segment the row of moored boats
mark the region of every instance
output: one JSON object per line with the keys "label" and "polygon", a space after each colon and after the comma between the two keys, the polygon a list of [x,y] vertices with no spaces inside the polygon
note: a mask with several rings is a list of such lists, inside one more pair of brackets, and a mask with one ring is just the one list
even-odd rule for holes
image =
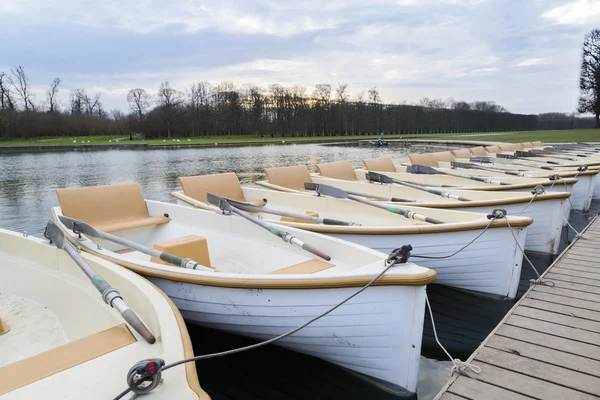
{"label": "row of moored boats", "polygon": [[[266,180],[244,187],[234,173],[180,177],[181,191],[171,193],[177,204],[146,200],[138,183],[56,190],[59,206],[52,209],[46,236],[50,241],[0,229],[0,304],[0,345],[0,398],[35,398],[59,392],[69,398],[112,398],[128,386],[126,375],[152,398],[209,398],[199,385],[194,363],[185,363],[164,371],[160,385],[150,370],[162,368],[160,361],[137,364],[140,360],[162,359],[169,363],[194,355],[184,321],[262,340],[274,338],[331,309],[366,285],[373,285],[340,307],[297,332],[277,341],[278,345],[325,360],[411,392],[416,392],[427,284],[435,283],[503,298],[516,297],[524,251],[556,254],[571,209],[587,210],[599,187],[600,155],[592,145],[545,146],[538,142],[409,155],[410,163],[397,164],[390,158],[363,159],[363,168],[355,169],[348,160],[319,164],[313,172],[306,166],[265,168]],[[384,275],[372,282],[391,263]]]}

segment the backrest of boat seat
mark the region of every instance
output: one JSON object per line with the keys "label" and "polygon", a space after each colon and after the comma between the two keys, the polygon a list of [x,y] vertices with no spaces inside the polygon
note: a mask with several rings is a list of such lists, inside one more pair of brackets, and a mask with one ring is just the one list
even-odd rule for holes
{"label": "backrest of boat seat", "polygon": [[184,177],[179,177],[179,181],[185,195],[201,202],[207,203],[207,193],[211,193],[218,196],[245,202],[245,198],[242,189],[241,185],[236,174],[232,172],[226,173]]}
{"label": "backrest of boat seat", "polygon": [[265,168],[264,171],[267,178],[268,182],[274,185],[280,186],[296,190],[304,190],[304,182],[312,182],[309,170],[305,165],[297,165],[299,166],[281,167]]}
{"label": "backrest of boat seat", "polygon": [[379,158],[363,159],[362,161],[364,166],[366,170],[385,172],[397,172],[396,167],[393,161],[390,157],[377,157]]}
{"label": "backrest of boat seat", "polygon": [[502,151],[498,145],[494,145],[492,146],[485,147],[485,150],[489,153],[498,153]]}
{"label": "backrest of boat seat", "polygon": [[354,181],[357,180],[356,174],[352,165],[348,160],[342,160],[344,161],[339,161],[321,164],[316,165],[317,169],[321,176],[326,177],[344,180],[350,180]]}
{"label": "backrest of boat seat", "polygon": [[[76,188],[57,189],[56,192],[63,215],[83,221],[101,230],[114,230],[103,228],[120,226],[122,222],[141,221],[155,219],[149,215],[146,203],[140,185],[136,183],[121,184]],[[136,224],[136,228],[146,223]],[[158,217],[167,219],[163,223],[168,222],[168,218]]]}
{"label": "backrest of boat seat", "polygon": [[453,150],[452,153],[456,158],[467,158],[467,159],[471,157],[471,153],[470,149],[466,148],[462,148],[462,149]]}
{"label": "backrest of boat seat", "polygon": [[524,148],[531,148],[536,147],[532,144],[534,143],[528,142],[522,142],[524,143],[520,143],[522,144]]}
{"label": "backrest of boat seat", "polygon": [[544,142],[538,141],[533,141],[535,142],[530,142],[536,147],[542,147],[544,146],[543,143]]}
{"label": "backrest of boat seat", "polygon": [[408,157],[410,161],[412,164],[428,166],[437,167],[438,165],[436,158],[433,155],[433,153],[424,153],[422,154],[409,154]]}
{"label": "backrest of boat seat", "polygon": [[478,147],[473,147],[469,149],[471,152],[473,156],[487,156],[487,152],[486,149],[482,146],[476,146]]}
{"label": "backrest of boat seat", "polygon": [[445,151],[443,152],[439,152],[431,153],[431,155],[435,158],[436,162],[442,161],[449,162],[454,161],[455,158],[453,154],[449,151]]}
{"label": "backrest of boat seat", "polygon": [[499,146],[502,151],[511,151],[523,149],[524,147],[522,144],[518,143],[511,143],[513,144],[509,144],[499,145]]}

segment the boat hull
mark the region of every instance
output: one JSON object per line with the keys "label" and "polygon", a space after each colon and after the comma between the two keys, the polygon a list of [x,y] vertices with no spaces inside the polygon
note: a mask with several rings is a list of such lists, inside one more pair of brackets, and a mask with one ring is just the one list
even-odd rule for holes
{"label": "boat hull", "polygon": [[[412,392],[416,392],[425,304],[425,286],[374,286],[366,290],[333,312],[291,336],[277,341],[277,345],[302,353],[317,357],[338,365],[399,386]],[[311,289],[303,290],[267,289],[246,289],[206,286],[147,277],[171,298],[188,322],[262,340],[266,340],[280,335],[308,321],[356,292],[358,288]]]}
{"label": "boat hull", "polygon": [[523,248],[526,236],[526,228],[511,228],[517,240],[516,242],[508,228],[495,228],[487,231],[473,243],[452,257],[443,259],[420,259],[416,255],[433,256],[444,256],[452,254],[474,239],[482,231],[442,232],[438,233],[411,235],[369,235],[347,234],[329,234],[332,236],[388,253],[403,245],[410,244],[413,248],[413,260],[418,261],[420,265],[435,270],[437,274],[436,283],[467,290],[471,290],[508,298],[514,298],[517,292],[523,255],[519,247]]}

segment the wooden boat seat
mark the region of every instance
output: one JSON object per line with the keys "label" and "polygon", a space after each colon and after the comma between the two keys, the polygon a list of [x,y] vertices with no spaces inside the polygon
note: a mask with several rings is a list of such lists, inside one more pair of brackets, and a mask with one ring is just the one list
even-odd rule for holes
{"label": "wooden boat seat", "polygon": [[408,157],[411,163],[414,164],[427,166],[436,167],[438,166],[436,159],[432,155],[432,153],[425,153],[423,154],[409,154]]}
{"label": "wooden boat seat", "polygon": [[488,153],[500,153],[501,151],[500,147],[497,145],[493,145],[495,146],[491,146],[485,147],[485,149],[487,152]]}
{"label": "wooden boat seat", "polygon": [[524,148],[522,144],[518,143],[513,143],[515,144],[511,144],[499,145],[499,148],[503,151],[512,151],[519,150]]}
{"label": "wooden boat seat", "polygon": [[451,152],[455,158],[464,158],[469,159],[471,156],[471,150],[467,148],[464,148],[460,149],[454,150]]}
{"label": "wooden boat seat", "polygon": [[539,141],[533,141],[535,142],[530,142],[532,143],[534,147],[542,147],[544,146],[543,142]]}
{"label": "wooden boat seat", "polygon": [[524,148],[531,148],[535,147],[532,142],[522,142],[524,143],[520,143],[522,144]]}
{"label": "wooden boat seat", "polygon": [[[188,258],[206,267],[212,268],[210,258],[207,241],[205,237],[197,235],[191,235],[182,237],[162,241],[154,244],[153,248],[162,252],[166,252],[184,258]],[[157,263],[167,265],[173,265],[155,257],[151,257],[151,261]]]}
{"label": "wooden boat seat", "polygon": [[0,368],[0,396],[7,393],[86,362],[136,342],[136,338],[131,333],[124,323],[111,328],[71,342],[53,349],[5,366]]}
{"label": "wooden boat seat", "polygon": [[261,200],[249,201],[245,199],[241,185],[237,176],[235,173],[220,173],[222,174],[202,175],[198,176],[180,177],[179,181],[185,195],[201,202],[207,203],[207,193],[211,193],[218,196],[258,206],[263,206],[267,203]]}
{"label": "wooden boat seat", "polygon": [[149,226],[163,225],[171,220],[167,217],[161,216],[153,217],[149,215],[146,203],[140,186],[135,183],[64,189],[57,189],[56,192],[63,215],[84,221],[100,231],[113,232]]}
{"label": "wooden boat seat", "polygon": [[470,151],[473,156],[487,156],[487,152],[485,148],[482,146],[478,146],[469,149]]}
{"label": "wooden boat seat", "polygon": [[393,161],[390,157],[377,157],[379,158],[363,159],[362,161],[364,166],[366,170],[385,172],[397,172],[396,167]]}
{"label": "wooden boat seat", "polygon": [[325,270],[334,267],[335,265],[324,261],[315,259],[311,259],[303,262],[270,272],[270,274],[311,274]]}
{"label": "wooden boat seat", "polygon": [[347,160],[333,162],[320,164],[316,165],[317,169],[321,176],[326,177],[343,180],[347,180],[356,181],[357,179],[356,174],[352,165],[348,160]]}
{"label": "wooden boat seat", "polygon": [[297,166],[281,167],[265,168],[264,171],[269,183],[295,190],[304,190],[304,182],[313,182],[307,167],[303,165],[299,165]]}

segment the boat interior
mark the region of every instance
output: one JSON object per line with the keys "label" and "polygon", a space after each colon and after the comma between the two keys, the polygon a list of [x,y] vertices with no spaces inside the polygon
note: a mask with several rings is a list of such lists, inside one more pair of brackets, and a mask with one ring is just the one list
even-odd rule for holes
{"label": "boat interior", "polygon": [[[350,246],[338,239],[318,236],[312,233],[293,229],[293,235],[306,242],[325,249],[333,260],[325,261],[317,258],[295,246],[283,242],[280,238],[244,219],[210,211],[198,210],[191,213],[189,207],[145,200],[138,184],[122,184],[96,187],[61,189],[57,190],[60,207],[53,210],[55,215],[64,215],[84,221],[111,234],[166,252],[194,260],[207,268],[191,270],[169,265],[163,261],[138,251],[131,251],[123,246],[101,239],[95,239],[87,244],[97,253],[108,255],[116,261],[131,264],[141,264],[168,271],[217,277],[231,277],[232,273],[255,278],[259,276],[325,276],[348,273],[357,274],[380,270],[382,261],[380,253],[356,246]],[[240,188],[226,185],[225,193],[240,196]],[[212,184],[238,178],[233,174],[220,179],[206,179]],[[118,208],[126,203],[131,215]],[[73,241],[76,235],[62,225],[63,229],[70,233]],[[103,214],[102,222],[96,219],[96,214]],[[93,243],[101,244],[102,249],[98,250]],[[261,203],[259,198],[254,203]]]}

